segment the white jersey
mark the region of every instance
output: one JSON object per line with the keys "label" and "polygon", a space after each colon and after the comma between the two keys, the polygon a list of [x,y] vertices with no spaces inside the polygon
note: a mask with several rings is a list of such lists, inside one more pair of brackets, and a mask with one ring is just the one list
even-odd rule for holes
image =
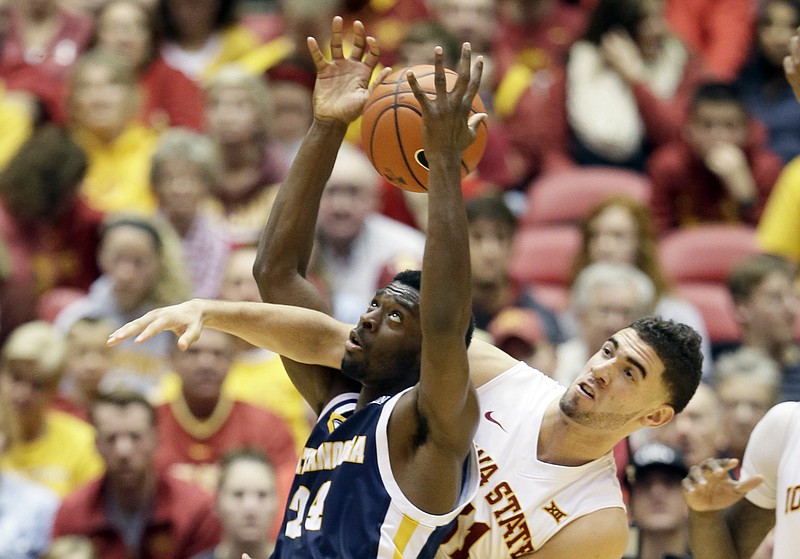
{"label": "white jersey", "polygon": [[765,480],[761,485],[747,493],[746,498],[758,507],[775,510],[776,521],[773,559],[796,559],[800,546],[800,466],[800,402],[785,402],[775,406],[765,415],[752,432],[744,456],[740,479],[746,479],[757,474],[764,476]]}
{"label": "white jersey", "polygon": [[612,452],[582,466],[568,467],[541,462],[537,458],[538,437],[544,413],[548,405],[564,393],[565,388],[542,373],[521,362],[477,389],[481,411],[481,418],[475,438],[478,454],[481,479],[478,494],[458,517],[458,525],[438,550],[437,559],[492,559],[513,558],[538,550],[553,536],[575,519],[600,509],[614,507],[625,508],[616,473],[616,467]]}

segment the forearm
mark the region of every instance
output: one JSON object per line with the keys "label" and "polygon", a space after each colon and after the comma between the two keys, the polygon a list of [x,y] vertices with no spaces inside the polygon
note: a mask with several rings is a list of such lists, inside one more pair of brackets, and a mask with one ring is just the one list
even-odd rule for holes
{"label": "forearm", "polygon": [[428,230],[422,272],[423,278],[421,298],[423,329],[429,333],[437,332],[446,334],[455,330],[465,332],[471,312],[471,280],[467,224],[463,197],[461,192],[460,153],[447,147],[442,154],[430,154],[429,187]]}
{"label": "forearm", "polygon": [[338,368],[344,352],[344,342],[347,338],[350,326],[343,324],[320,312],[292,306],[258,303],[202,300],[203,323],[207,327],[223,331],[241,338],[256,346],[264,348],[299,362]]}
{"label": "forearm", "polygon": [[698,512],[690,510],[689,522],[690,534],[690,546],[696,559],[738,559],[740,556],[737,551],[723,511]]}
{"label": "forearm", "polygon": [[277,195],[266,226],[260,240],[254,274],[264,300],[282,303],[297,303],[292,294],[293,280],[305,277],[313,246],[317,215],[323,190],[332,170],[347,127],[344,122],[315,120],[308,132]]}

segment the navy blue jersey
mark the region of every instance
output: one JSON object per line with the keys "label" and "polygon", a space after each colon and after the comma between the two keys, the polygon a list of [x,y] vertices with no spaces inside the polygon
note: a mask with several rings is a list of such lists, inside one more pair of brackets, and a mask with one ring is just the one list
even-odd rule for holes
{"label": "navy blue jersey", "polygon": [[377,399],[356,412],[357,394],[350,393],[337,396],[325,407],[310,435],[299,461],[273,559],[368,559],[431,558],[461,509],[475,494],[478,480],[476,454],[472,450],[466,464],[461,500],[449,514],[432,515],[418,509],[402,493],[391,471],[387,438],[388,419],[401,394]]}

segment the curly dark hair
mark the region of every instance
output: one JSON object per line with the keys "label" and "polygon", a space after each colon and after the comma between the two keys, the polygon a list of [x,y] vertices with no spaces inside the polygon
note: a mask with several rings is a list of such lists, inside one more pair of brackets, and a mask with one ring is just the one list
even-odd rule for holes
{"label": "curly dark hair", "polygon": [[644,342],[653,348],[665,367],[662,377],[669,393],[669,403],[678,414],[684,409],[694,394],[700,382],[702,371],[701,337],[692,327],[672,320],[666,320],[658,316],[650,316],[634,321],[630,326]]}

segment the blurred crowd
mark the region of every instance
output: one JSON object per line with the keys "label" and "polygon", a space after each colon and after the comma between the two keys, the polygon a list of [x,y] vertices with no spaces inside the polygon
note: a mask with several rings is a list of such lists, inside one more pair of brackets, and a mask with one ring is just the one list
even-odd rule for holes
{"label": "blurred crowd", "polygon": [[[381,65],[396,68],[432,62],[433,45],[441,45],[452,68],[464,40],[486,60],[481,96],[489,114],[487,149],[477,169],[463,180],[469,223],[475,321],[481,336],[566,384],[609,336],[639,317],[656,314],[692,325],[704,336],[704,382],[685,412],[669,425],[626,441],[615,450],[619,475],[630,503],[631,558],[688,557],[687,510],[678,485],[689,466],[711,456],[741,457],[751,429],[774,403],[800,399],[800,327],[797,266],[800,261],[800,106],[784,76],[782,62],[800,20],[799,0],[0,0],[0,517],[0,558],[148,557],[163,558],[267,556],[276,533],[297,460],[313,418],[274,354],[219,332],[206,331],[188,351],[178,351],[171,333],[107,348],[105,341],[114,329],[154,308],[196,298],[261,301],[252,273],[256,247],[278,187],[311,121],[315,68],[307,53],[307,35],[327,45],[331,18],[360,19],[382,44]],[[379,176],[361,151],[358,122],[353,124],[322,198],[311,275],[329,297],[336,319],[356,323],[373,293],[399,270],[420,266],[425,237],[426,196],[398,190]]]}

